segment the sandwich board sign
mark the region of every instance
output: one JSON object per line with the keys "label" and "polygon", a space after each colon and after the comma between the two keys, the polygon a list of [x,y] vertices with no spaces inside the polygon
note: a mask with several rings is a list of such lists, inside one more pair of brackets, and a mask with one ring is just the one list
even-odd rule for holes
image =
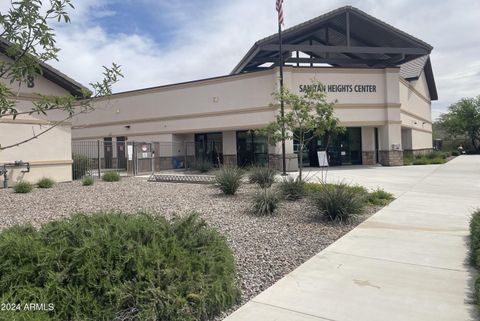
{"label": "sandwich board sign", "polygon": [[319,165],[321,167],[328,167],[329,165],[326,151],[318,151],[317,153]]}

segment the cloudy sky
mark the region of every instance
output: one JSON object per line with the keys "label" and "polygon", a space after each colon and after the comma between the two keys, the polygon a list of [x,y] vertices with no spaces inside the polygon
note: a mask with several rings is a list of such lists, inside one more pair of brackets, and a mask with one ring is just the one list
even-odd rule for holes
{"label": "cloudy sky", "polygon": [[[83,84],[98,80],[102,66],[115,62],[121,65],[126,78],[114,87],[116,92],[228,74],[256,40],[276,32],[276,21],[275,0],[185,0],[181,1],[165,0],[72,0],[76,8],[71,14],[72,23],[56,27],[58,45],[62,50],[59,55],[59,61],[50,63]],[[434,46],[432,61],[440,99],[433,103],[433,116],[437,117],[450,104],[463,97],[480,95],[480,0],[393,0],[389,1],[371,0],[328,0],[284,0],[285,28],[345,5],[352,5]]]}

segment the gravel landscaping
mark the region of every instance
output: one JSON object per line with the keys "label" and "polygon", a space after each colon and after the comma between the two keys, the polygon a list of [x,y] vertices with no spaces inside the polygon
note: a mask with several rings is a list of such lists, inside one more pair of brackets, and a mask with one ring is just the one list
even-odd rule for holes
{"label": "gravel landscaping", "polygon": [[262,291],[350,230],[379,209],[370,207],[367,212],[349,223],[337,224],[316,221],[311,215],[309,204],[304,200],[293,202],[284,202],[274,217],[256,217],[249,214],[250,198],[256,187],[250,184],[243,185],[236,196],[224,196],[215,188],[209,185],[147,182],[145,178],[124,178],[121,182],[109,183],[98,181],[92,186],[81,186],[81,182],[56,184],[52,189],[34,189],[30,194],[16,194],[11,190],[0,190],[0,229],[17,224],[29,223],[38,226],[52,220],[66,217],[76,212],[90,212],[116,210],[133,213],[141,210],[162,215],[170,216],[174,213],[181,215],[193,212],[197,212],[211,225],[224,234],[234,251],[238,273],[238,283],[242,291],[243,304]]}

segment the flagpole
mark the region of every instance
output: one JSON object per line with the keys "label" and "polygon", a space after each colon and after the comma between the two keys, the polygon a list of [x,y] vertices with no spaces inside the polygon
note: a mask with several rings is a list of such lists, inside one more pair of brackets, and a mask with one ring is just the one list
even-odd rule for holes
{"label": "flagpole", "polygon": [[279,47],[279,55],[280,89],[280,105],[281,109],[282,127],[281,131],[282,135],[282,167],[283,173],[281,175],[286,176],[286,162],[285,139],[285,133],[284,114],[284,110],[283,89],[284,85],[283,78],[283,67],[284,61],[283,63],[282,44],[281,22],[279,19],[278,25]]}

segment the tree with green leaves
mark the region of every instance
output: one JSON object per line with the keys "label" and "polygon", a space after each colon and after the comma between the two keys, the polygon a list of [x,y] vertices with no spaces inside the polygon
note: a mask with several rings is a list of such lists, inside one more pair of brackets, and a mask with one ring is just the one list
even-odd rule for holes
{"label": "tree with green leaves", "polygon": [[259,131],[259,132],[268,136],[270,143],[274,144],[280,142],[284,139],[298,141],[299,165],[299,172],[298,179],[302,182],[303,167],[302,156],[305,149],[309,142],[316,137],[326,136],[327,140],[327,148],[331,136],[343,132],[346,128],[339,126],[339,120],[334,114],[334,102],[327,102],[324,87],[319,81],[313,81],[310,85],[306,86],[306,90],[300,94],[295,93],[286,88],[272,94],[277,101],[283,100],[285,107],[285,111],[283,116],[279,112],[275,120]]}
{"label": "tree with green leaves", "polygon": [[56,46],[55,34],[52,23],[70,23],[70,18],[66,10],[75,9],[71,0],[50,0],[46,1],[36,0],[12,0],[10,8],[5,12],[0,12],[0,43],[5,49],[3,53],[6,57],[0,60],[0,117],[15,119],[20,115],[45,115],[52,111],[60,111],[64,113],[64,119],[52,123],[49,127],[27,139],[5,146],[0,143],[0,151],[18,146],[35,139],[79,114],[93,110],[92,102],[96,97],[112,95],[112,85],[122,77],[120,66],[113,63],[111,67],[104,67],[103,80],[90,84],[92,90],[82,90],[80,94],[75,97],[71,95],[63,96],[46,95],[38,94],[37,98],[33,103],[31,108],[27,110],[17,108],[16,94],[14,88],[27,84],[37,76],[41,76],[43,68],[45,63],[52,60],[58,60],[58,53],[61,49]]}
{"label": "tree with green leaves", "polygon": [[438,122],[438,126],[454,139],[464,139],[476,152],[480,152],[480,95],[475,98],[464,98],[449,107],[447,112],[442,114]]}

